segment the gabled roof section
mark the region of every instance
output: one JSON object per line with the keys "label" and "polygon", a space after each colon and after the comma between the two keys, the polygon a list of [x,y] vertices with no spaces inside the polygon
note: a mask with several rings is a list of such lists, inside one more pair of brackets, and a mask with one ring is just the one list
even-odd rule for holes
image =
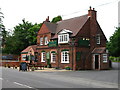
{"label": "gabled roof section", "polygon": [[88,19],[88,15],[84,15],[82,16],[73,18],[61,21],[58,22],[57,25],[58,23],[57,28],[57,32],[58,32],[63,29],[67,29],[72,31],[73,32],[73,36],[75,36],[83,26],[86,22]]}
{"label": "gabled roof section", "polygon": [[87,14],[82,16],[69,19],[57,22],[56,34],[53,38],[53,39],[56,38],[57,38],[57,33],[64,29],[66,29],[72,31],[73,35],[72,33],[72,36],[76,36],[77,34],[81,29],[87,21],[89,18]]}
{"label": "gabled roof section", "polygon": [[27,51],[28,53],[31,48],[32,48],[34,52],[37,52],[36,47],[37,49],[37,45],[33,45],[29,46],[21,52],[23,53],[24,51],[26,53]]}
{"label": "gabled roof section", "polygon": [[64,29],[59,32],[57,33],[59,34],[70,33],[72,33],[72,31],[65,29]]}
{"label": "gabled roof section", "polygon": [[47,22],[45,21],[44,23],[47,27],[51,33],[56,33],[56,29],[57,25],[55,23]]}

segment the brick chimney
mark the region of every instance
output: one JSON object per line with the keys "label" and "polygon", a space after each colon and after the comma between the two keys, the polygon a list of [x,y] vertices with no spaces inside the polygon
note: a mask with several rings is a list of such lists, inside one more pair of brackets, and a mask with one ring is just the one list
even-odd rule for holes
{"label": "brick chimney", "polygon": [[96,14],[97,10],[96,12],[94,8],[92,10],[91,5],[88,11],[88,17],[91,17],[92,19],[96,19],[96,16],[97,12]]}
{"label": "brick chimney", "polygon": [[49,22],[49,16],[48,16],[45,21]]}

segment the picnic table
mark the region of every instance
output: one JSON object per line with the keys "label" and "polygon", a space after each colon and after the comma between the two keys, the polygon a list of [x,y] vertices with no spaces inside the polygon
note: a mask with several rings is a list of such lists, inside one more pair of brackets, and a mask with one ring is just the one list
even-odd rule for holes
{"label": "picnic table", "polygon": [[33,68],[38,68],[36,69],[41,68],[39,69],[44,70],[44,66],[40,65],[28,65],[28,71]]}

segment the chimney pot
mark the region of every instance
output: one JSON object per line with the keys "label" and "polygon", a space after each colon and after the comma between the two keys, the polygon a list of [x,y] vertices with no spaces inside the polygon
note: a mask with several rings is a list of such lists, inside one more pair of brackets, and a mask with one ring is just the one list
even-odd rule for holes
{"label": "chimney pot", "polygon": [[92,10],[90,5],[90,8],[89,6],[90,10]]}
{"label": "chimney pot", "polygon": [[49,22],[49,15],[46,19],[47,22]]}

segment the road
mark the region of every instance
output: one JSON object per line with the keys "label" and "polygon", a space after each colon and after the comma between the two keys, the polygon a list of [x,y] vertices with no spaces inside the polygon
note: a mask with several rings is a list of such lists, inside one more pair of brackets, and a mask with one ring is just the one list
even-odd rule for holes
{"label": "road", "polygon": [[0,71],[2,70],[1,78],[0,76],[0,81],[2,81],[2,88],[30,88],[36,90],[38,88],[118,88],[118,70],[109,70],[95,71],[91,70],[85,71],[76,71],[58,72],[26,72],[18,71],[18,70],[10,68],[1,68],[0,66]]}

